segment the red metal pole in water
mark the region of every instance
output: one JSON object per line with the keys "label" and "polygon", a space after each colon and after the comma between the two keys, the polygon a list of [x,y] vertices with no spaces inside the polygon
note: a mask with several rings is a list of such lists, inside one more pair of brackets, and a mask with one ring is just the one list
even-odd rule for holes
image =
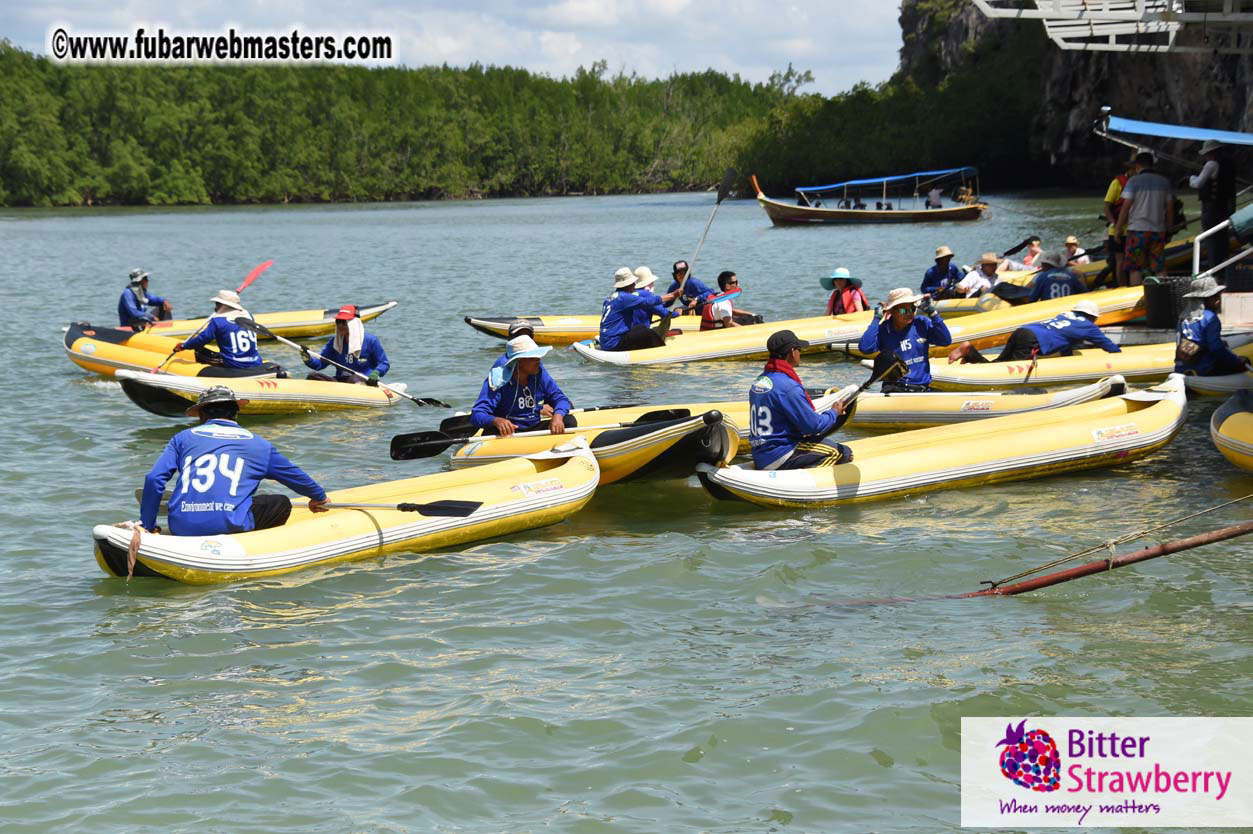
{"label": "red metal pole in water", "polygon": [[1239,524],[1146,548],[1107,560],[1100,560],[1009,585],[956,595],[951,598],[967,598],[999,595],[1004,596],[1015,595],[1047,587],[1081,577],[1102,572],[1200,546],[1238,537],[1253,532],[1253,521]]}

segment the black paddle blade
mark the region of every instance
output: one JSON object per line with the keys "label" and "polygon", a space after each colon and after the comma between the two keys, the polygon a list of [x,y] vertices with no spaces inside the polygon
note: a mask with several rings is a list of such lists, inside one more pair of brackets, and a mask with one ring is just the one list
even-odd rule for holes
{"label": "black paddle blade", "polygon": [[437,399],[429,397],[416,397],[415,400],[418,404],[428,406],[444,408],[452,408],[449,404]]}
{"label": "black paddle blade", "polygon": [[446,434],[454,436],[468,436],[474,433],[477,429],[471,422],[471,415],[467,414],[463,415],[457,415],[444,419],[439,425],[439,430]]}
{"label": "black paddle blade", "polygon": [[429,503],[398,503],[397,510],[404,512],[414,512],[426,516],[465,517],[470,515],[482,506],[483,502],[452,500],[442,500]]}
{"label": "black paddle blade", "polygon": [[736,178],[736,169],[728,167],[726,170],[718,188],[717,199],[719,205],[729,194]]}
{"label": "black paddle blade", "polygon": [[438,455],[452,445],[460,442],[460,438],[452,437],[440,431],[428,431],[396,435],[392,437],[389,450],[391,459],[399,461],[423,458]]}
{"label": "black paddle blade", "polygon": [[639,424],[691,417],[691,413],[689,409],[677,408],[675,409],[661,409],[645,413],[635,420],[634,423]]}
{"label": "black paddle blade", "polygon": [[270,338],[275,338],[273,333],[265,326],[260,324],[254,320],[240,317],[234,320],[237,325],[245,329]]}

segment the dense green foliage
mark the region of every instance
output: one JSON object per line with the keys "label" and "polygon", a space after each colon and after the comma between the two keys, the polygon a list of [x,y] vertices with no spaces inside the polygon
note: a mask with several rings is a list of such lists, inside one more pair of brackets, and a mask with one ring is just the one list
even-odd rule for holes
{"label": "dense green foliage", "polygon": [[1024,128],[1033,110],[1031,67],[998,48],[933,89],[901,77],[875,88],[864,85],[832,98],[798,92],[812,77],[789,67],[761,85],[710,70],[655,80],[606,73],[603,61],[561,80],[506,67],[367,68],[344,66],[89,66],[57,64],[0,42],[0,205],[171,204],[401,199],[679,190],[715,184],[727,166],[758,173],[766,187],[785,191],[794,185],[934,166],[1016,164],[1028,155]]}

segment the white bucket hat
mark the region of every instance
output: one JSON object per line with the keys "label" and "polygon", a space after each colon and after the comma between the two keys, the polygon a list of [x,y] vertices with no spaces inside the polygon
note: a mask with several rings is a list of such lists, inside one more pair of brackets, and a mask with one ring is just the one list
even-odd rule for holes
{"label": "white bucket hat", "polygon": [[1203,142],[1199,152],[1202,155],[1219,149],[1222,145],[1217,141],[1212,139],[1208,139]]}
{"label": "white bucket hat", "polygon": [[130,270],[129,277],[130,284],[138,284],[143,280],[150,277],[150,273],[138,268]]}
{"label": "white bucket hat", "polygon": [[237,292],[226,289],[221,289],[215,296],[210,299],[212,302],[225,305],[241,311],[244,309],[240,302],[240,298]]}
{"label": "white bucket hat", "polygon": [[505,353],[506,361],[504,365],[493,367],[489,373],[489,387],[493,390],[499,389],[513,372],[512,367],[518,360],[526,358],[542,358],[551,350],[551,346],[538,346],[530,336],[522,335],[507,341]]}
{"label": "white bucket hat", "polygon": [[635,269],[633,274],[636,276],[635,287],[641,289],[649,287],[655,284],[658,279],[648,266],[640,266]]}
{"label": "white bucket hat", "polygon": [[1226,285],[1219,285],[1213,277],[1206,277],[1193,279],[1190,285],[1190,291],[1182,296],[1185,298],[1205,298],[1210,297],[1219,293],[1226,289]]}
{"label": "white bucket hat", "polygon": [[1083,314],[1094,319],[1099,318],[1100,311],[1096,303],[1085,299],[1077,302],[1071,307],[1072,312]]}
{"label": "white bucket hat", "polygon": [[888,295],[887,301],[884,307],[885,311],[889,311],[897,306],[905,304],[914,304],[922,300],[923,296],[915,293],[907,288],[897,288],[891,290]]}
{"label": "white bucket hat", "polygon": [[621,289],[633,285],[637,279],[636,275],[627,267],[617,269],[614,275],[614,289]]}
{"label": "white bucket hat", "polygon": [[1064,265],[1066,259],[1059,253],[1055,251],[1047,251],[1042,253],[1039,259],[1040,264],[1055,267],[1059,267]]}

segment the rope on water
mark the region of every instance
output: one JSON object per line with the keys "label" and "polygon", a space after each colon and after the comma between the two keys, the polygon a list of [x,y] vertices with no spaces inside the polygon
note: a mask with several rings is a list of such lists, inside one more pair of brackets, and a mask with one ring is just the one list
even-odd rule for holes
{"label": "rope on water", "polygon": [[1224,503],[1139,531],[1121,536],[1089,547],[1082,550],[1000,580],[993,581],[985,580],[980,583],[994,589],[1002,585],[1058,566],[1070,561],[1107,549],[1109,554],[1106,560],[1112,570],[1116,545],[1141,538],[1151,533],[1200,516],[1228,507],[1253,497],[1252,493]]}

